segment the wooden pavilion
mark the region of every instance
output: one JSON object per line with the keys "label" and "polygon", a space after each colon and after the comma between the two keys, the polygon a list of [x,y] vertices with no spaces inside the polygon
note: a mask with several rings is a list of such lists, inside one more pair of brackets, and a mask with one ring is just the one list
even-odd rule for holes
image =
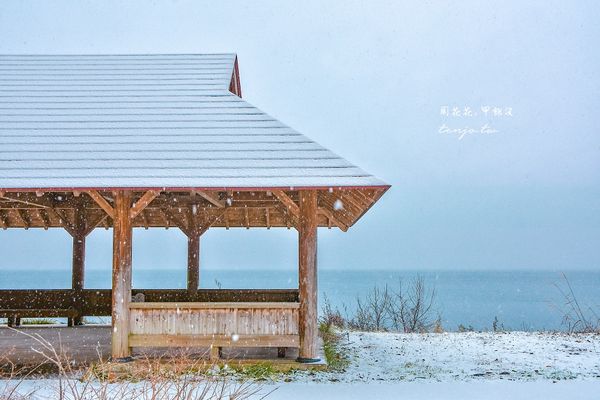
{"label": "wooden pavilion", "polygon": [[[213,350],[229,346],[299,348],[299,361],[310,362],[317,360],[317,227],[334,227],[346,231],[379,199],[389,186],[242,100],[237,57],[233,54],[182,54],[170,55],[0,55],[0,229],[63,228],[73,237],[72,288],[63,290],[0,290],[0,316],[17,326],[21,317],[69,317],[69,325],[80,324],[83,316],[112,315],[112,358],[127,361],[133,347],[210,346]],[[284,227],[297,229],[299,238],[299,290],[199,290],[200,237],[210,228],[226,228]],[[188,238],[187,290],[132,290],[132,232],[133,228],[178,227]],[[89,290],[84,287],[85,237],[98,227],[113,228],[112,290]]]}

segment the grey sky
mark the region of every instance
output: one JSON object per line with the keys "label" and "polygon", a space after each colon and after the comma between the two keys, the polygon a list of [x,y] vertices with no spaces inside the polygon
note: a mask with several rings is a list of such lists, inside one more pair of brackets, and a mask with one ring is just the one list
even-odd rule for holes
{"label": "grey sky", "polygon": [[[115,53],[238,52],[244,97],[250,102],[394,186],[348,233],[320,230],[320,268],[442,268],[446,269],[493,268],[596,268],[600,266],[600,140],[597,115],[600,108],[600,9],[594,1],[483,2],[479,1],[301,2],[242,2],[47,2],[17,1],[0,3],[0,53]],[[209,231],[203,239],[203,267],[294,267],[296,260],[296,236],[293,230]],[[68,266],[70,261],[69,239],[65,232],[21,231],[0,231],[0,266]],[[134,263],[135,268],[185,265],[185,239],[178,231],[136,232]],[[470,106],[476,109],[486,105],[512,108],[513,116],[493,119],[442,118],[441,106]],[[93,233],[88,246],[88,267],[110,268],[110,232]],[[478,126],[489,121],[499,132],[487,135],[475,134],[462,138],[437,132],[441,124]]]}

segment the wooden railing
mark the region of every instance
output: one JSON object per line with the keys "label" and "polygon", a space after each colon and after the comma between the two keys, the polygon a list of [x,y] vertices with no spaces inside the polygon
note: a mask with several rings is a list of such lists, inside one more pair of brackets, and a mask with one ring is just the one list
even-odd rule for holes
{"label": "wooden railing", "polygon": [[295,302],[187,302],[183,303],[171,302],[130,303],[130,326],[129,347],[209,347],[214,351],[220,347],[299,347],[299,303]]}
{"label": "wooden railing", "polygon": [[[40,317],[111,316],[111,299],[112,293],[110,289],[85,289],[81,291],[70,289],[29,289],[27,290],[0,290],[0,318],[13,317],[26,317],[33,316]],[[131,294],[136,295],[143,292],[145,302],[291,302],[298,302],[298,290],[290,289],[201,289],[194,293],[179,289],[133,289]]]}

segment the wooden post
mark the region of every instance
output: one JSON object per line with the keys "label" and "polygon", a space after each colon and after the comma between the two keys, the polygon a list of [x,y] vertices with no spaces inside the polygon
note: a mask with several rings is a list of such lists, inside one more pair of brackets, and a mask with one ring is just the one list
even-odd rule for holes
{"label": "wooden post", "polygon": [[115,197],[113,228],[113,260],[112,293],[112,359],[118,361],[130,361],[129,332],[129,304],[131,300],[132,258],[132,222],[130,216],[132,197],[131,191],[117,191]]}
{"label": "wooden post", "polygon": [[197,293],[199,286],[199,268],[200,246],[200,235],[195,232],[194,231],[192,235],[188,236],[188,258],[187,281],[187,287],[188,293],[192,295]]}
{"label": "wooden post", "polygon": [[[84,285],[85,251],[85,233],[86,225],[84,208],[82,202],[80,201],[75,208],[75,215],[72,239],[72,288],[75,293],[75,297],[79,302]],[[83,316],[80,315],[69,319],[68,325],[81,325],[82,323]]]}
{"label": "wooden post", "polygon": [[300,345],[298,362],[315,362],[320,361],[318,355],[317,297],[317,191],[300,190],[300,196],[298,229],[299,233],[299,296],[300,300],[299,317],[299,323]]}

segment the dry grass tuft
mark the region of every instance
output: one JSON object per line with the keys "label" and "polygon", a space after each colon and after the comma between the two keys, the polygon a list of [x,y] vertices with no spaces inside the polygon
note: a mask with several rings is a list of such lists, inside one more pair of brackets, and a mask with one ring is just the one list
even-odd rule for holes
{"label": "dry grass tuft", "polygon": [[[34,351],[43,356],[45,361],[37,366],[19,367],[12,363],[7,354],[0,358],[4,373],[0,377],[0,400],[17,400],[30,399],[42,392],[43,397],[70,400],[98,400],[119,399],[142,400],[232,400],[263,399],[271,393],[254,380],[221,373],[222,369],[206,360],[184,351],[174,352],[160,356],[146,356],[129,363],[121,364],[104,361],[99,353],[98,362],[93,365],[78,365],[72,361],[59,344],[58,348],[39,335],[33,335],[23,331],[18,331],[35,341],[37,345]],[[53,368],[54,373],[49,384],[34,390],[26,382],[38,369],[49,366]]]}

